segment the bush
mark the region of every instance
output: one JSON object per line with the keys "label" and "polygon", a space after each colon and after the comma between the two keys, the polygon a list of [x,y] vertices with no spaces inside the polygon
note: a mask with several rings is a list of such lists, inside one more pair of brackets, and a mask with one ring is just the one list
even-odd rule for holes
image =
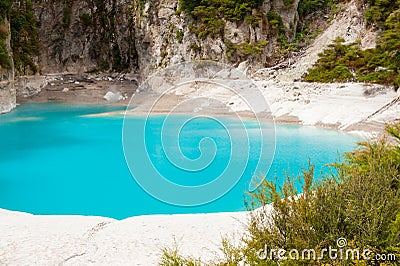
{"label": "bush", "polygon": [[[323,248],[332,247],[337,247],[337,239],[342,238],[347,239],[347,248],[363,250],[367,248],[376,253],[395,254],[400,256],[400,147],[382,140],[377,142],[369,142],[361,143],[358,149],[345,155],[344,160],[331,165],[332,169],[331,173],[321,179],[314,179],[314,166],[310,166],[299,177],[287,176],[286,181],[282,184],[276,180],[272,181],[265,180],[255,192],[250,194],[247,202],[251,212],[246,234],[243,238],[244,247],[234,247],[224,248],[226,260],[212,265],[235,265],[246,263],[250,265],[275,265],[276,257],[271,261],[265,260],[258,255],[258,251],[266,246],[270,249],[298,250],[311,249],[317,250],[317,257]],[[289,260],[280,262],[280,265],[353,265],[351,261],[338,260],[333,262],[326,255],[324,260],[315,260],[311,257],[298,261]],[[392,127],[388,127],[388,131],[400,144],[400,123]],[[361,261],[356,265],[366,265],[372,261]],[[272,210],[263,207],[268,204],[272,204]],[[395,265],[396,262],[388,262],[384,265]]]}
{"label": "bush", "polygon": [[248,59],[249,58],[258,56],[263,53],[263,49],[268,43],[267,41],[256,43],[258,44],[252,44],[245,42],[239,44],[235,44],[229,41],[227,42],[226,43],[226,56],[233,61],[243,61]]}
{"label": "bush", "polygon": [[[304,79],[305,81],[314,82],[339,82],[354,81],[375,83],[384,84],[395,84],[398,76],[398,69],[400,65],[396,60],[399,53],[394,48],[399,45],[395,42],[389,44],[386,42],[379,47],[362,51],[357,43],[348,44],[348,45],[343,44],[344,39],[338,38],[331,44],[328,47],[323,53],[319,54],[320,58],[308,72]],[[387,53],[387,49],[391,49],[391,53]],[[386,45],[391,48],[385,48]]]}
{"label": "bush", "polygon": [[252,9],[256,9],[262,4],[263,0],[242,0],[238,1],[228,0],[208,0],[198,1],[180,0],[180,9],[192,15],[197,21],[196,25],[192,25],[191,29],[197,34],[200,39],[209,36],[214,38],[218,36],[222,36],[225,25],[225,20],[232,21],[241,21],[250,15]]}
{"label": "bush", "polygon": [[400,1],[398,0],[369,0],[368,2],[370,6],[370,7],[366,12],[366,18],[369,23],[376,23],[378,26],[383,27],[386,20],[390,15],[391,13],[400,8]]}
{"label": "bush", "polygon": [[20,6],[25,8],[12,10],[10,13],[11,35],[11,44],[16,72],[22,74],[35,74],[38,70],[33,58],[39,55],[39,41],[38,30],[36,26],[36,21],[33,10],[33,5],[31,0],[25,0]]}
{"label": "bush", "polygon": [[86,26],[88,26],[92,24],[91,17],[88,13],[82,13],[84,14],[80,15],[80,19],[82,23]]}
{"label": "bush", "polygon": [[8,15],[11,9],[12,3],[10,0],[3,0],[1,1],[0,2],[0,21],[3,20],[4,17]]}
{"label": "bush", "polygon": [[334,0],[300,0],[299,3],[298,8],[298,12],[301,18],[302,17],[303,17],[314,12],[319,10],[326,11],[327,8],[333,5],[336,1]]}
{"label": "bush", "polygon": [[179,43],[182,43],[183,41],[184,34],[183,29],[182,31],[181,29],[176,32],[176,37]]}

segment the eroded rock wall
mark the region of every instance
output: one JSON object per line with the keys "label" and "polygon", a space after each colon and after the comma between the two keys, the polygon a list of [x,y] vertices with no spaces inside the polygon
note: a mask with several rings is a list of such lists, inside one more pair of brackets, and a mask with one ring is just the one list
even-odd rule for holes
{"label": "eroded rock wall", "polygon": [[[260,9],[251,11],[254,16],[260,16],[259,20],[252,23],[241,21],[234,22],[226,20],[222,36],[212,37],[198,37],[191,28],[199,21],[194,21],[193,17],[179,10],[179,0],[161,0],[159,1],[145,1],[145,5],[134,3],[133,10],[138,58],[139,69],[145,74],[151,73],[156,69],[185,61],[205,59],[231,64],[238,64],[243,61],[248,61],[249,65],[254,68],[264,67],[270,58],[274,57],[277,52],[277,34],[272,32],[273,31],[267,17],[267,12],[272,11],[281,17],[286,37],[291,41],[295,37],[298,20],[298,14],[297,9],[299,0],[295,0],[290,6],[285,6],[284,0],[265,1]],[[256,45],[266,41],[266,46],[261,48],[262,52],[252,56],[240,56],[240,52],[230,50],[229,44],[237,45],[244,44]],[[140,3],[144,1],[134,1]]]}
{"label": "eroded rock wall", "polygon": [[10,111],[16,107],[16,94],[14,84],[14,67],[11,49],[10,42],[11,37],[10,32],[10,25],[9,21],[5,18],[1,23],[0,21],[0,27],[3,32],[6,33],[6,37],[4,41],[3,47],[5,48],[5,52],[8,59],[4,59],[7,61],[7,67],[0,67],[0,78],[1,76],[0,85],[0,114],[5,113]]}
{"label": "eroded rock wall", "polygon": [[[252,10],[252,15],[260,17],[256,21],[248,22],[244,20],[234,22],[226,20],[222,36],[212,37],[199,37],[191,28],[200,22],[195,20],[187,12],[179,11],[179,0],[87,0],[83,1],[71,0],[62,1],[48,0],[36,0],[33,5],[38,24],[41,51],[38,64],[42,73],[66,72],[109,71],[138,71],[145,76],[160,68],[185,61],[204,59],[213,60],[225,63],[238,64],[243,61],[248,61],[254,67],[264,67],[270,58],[276,55],[278,33],[272,33],[273,29],[268,20],[267,13],[271,10],[281,17],[285,31],[286,36],[289,40],[294,38],[298,19],[297,7],[299,0],[294,0],[292,4],[286,6],[284,0],[266,0],[260,9]],[[255,45],[263,42],[267,43],[260,54],[250,56],[242,56],[240,52],[232,51],[232,45],[248,44]]]}
{"label": "eroded rock wall", "polygon": [[62,1],[54,0],[36,0],[34,4],[34,11],[38,24],[40,44],[41,49],[39,59],[39,67],[42,73],[72,72],[77,73],[92,71],[103,71],[110,70],[118,72],[135,69],[137,65],[137,58],[134,37],[134,25],[131,20],[131,0],[87,0],[83,1],[71,0]]}

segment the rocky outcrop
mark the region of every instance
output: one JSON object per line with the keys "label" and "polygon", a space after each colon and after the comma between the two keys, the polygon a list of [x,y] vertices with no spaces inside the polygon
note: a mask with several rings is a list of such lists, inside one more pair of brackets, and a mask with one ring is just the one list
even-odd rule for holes
{"label": "rocky outcrop", "polygon": [[34,2],[34,10],[38,25],[41,51],[39,58],[39,67],[42,73],[53,73],[66,71],[76,73],[111,70],[119,72],[136,68],[137,64],[134,36],[134,26],[131,22],[131,0],[115,0],[103,1],[95,0],[77,1],[73,0],[57,1],[40,0]]}
{"label": "rocky outcrop", "polygon": [[[253,68],[263,67],[271,57],[275,56],[277,51],[277,34],[272,30],[268,20],[267,14],[270,10],[281,17],[286,37],[290,40],[294,39],[298,18],[297,8],[299,0],[295,0],[291,5],[286,6],[283,0],[265,1],[260,9],[252,11],[253,17],[259,19],[252,22],[240,21],[233,22],[226,20],[222,36],[212,37],[210,36],[199,38],[191,27],[199,22],[187,13],[179,10],[178,1],[174,0],[161,0],[159,1],[145,1],[145,4],[139,4],[144,1],[135,1],[133,14],[134,18],[137,51],[139,68],[142,73],[148,74],[159,68],[165,67],[169,65],[187,61],[204,59],[233,64],[238,64],[243,61],[251,62]],[[249,48],[263,42],[267,45],[261,48],[262,53],[240,57],[240,45],[245,45]]]}
{"label": "rocky outcrop", "polygon": [[6,37],[2,45],[5,49],[6,56],[5,61],[7,62],[5,67],[0,67],[0,114],[8,112],[15,108],[16,104],[16,94],[14,86],[14,67],[11,49],[10,42],[11,37],[10,30],[10,25],[9,21],[5,18],[0,24],[1,31],[6,32]]}
{"label": "rocky outcrop", "polygon": [[[294,0],[292,4],[286,5],[284,0],[265,1],[263,5],[256,10],[252,10],[252,21],[243,20],[234,22],[226,20],[222,36],[212,37],[200,37],[193,30],[192,26],[198,24],[190,14],[179,10],[179,0],[115,0],[103,1],[95,0],[77,1],[73,0],[57,1],[40,0],[34,2],[34,10],[38,25],[41,51],[38,64],[42,73],[66,72],[80,72],[112,70],[116,72],[138,70],[142,74],[147,75],[157,69],[181,62],[202,59],[208,59],[226,63],[237,64],[243,61],[251,62],[253,67],[264,66],[268,60],[276,55],[278,33],[272,30],[267,14],[271,10],[281,18],[284,29],[284,33],[289,40],[294,38],[298,19],[297,8],[299,0]],[[251,55],[251,47],[264,42],[260,53]]]}

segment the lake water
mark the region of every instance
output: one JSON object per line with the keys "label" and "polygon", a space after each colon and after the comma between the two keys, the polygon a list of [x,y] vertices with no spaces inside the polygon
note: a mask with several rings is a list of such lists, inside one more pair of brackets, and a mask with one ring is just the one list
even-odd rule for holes
{"label": "lake water", "polygon": [[[39,214],[68,214],[105,216],[120,219],[132,216],[148,214],[201,213],[215,212],[238,211],[244,210],[243,197],[253,174],[256,161],[251,154],[241,177],[235,186],[222,197],[210,203],[192,207],[183,207],[171,205],[158,200],[146,193],[133,178],[125,161],[122,140],[123,117],[88,117],[84,115],[118,110],[120,107],[66,105],[53,103],[21,105],[11,113],[0,116],[0,208]],[[326,164],[333,162],[344,152],[354,149],[358,140],[355,136],[335,131],[309,127],[276,125],[276,154],[267,177],[271,179],[274,175],[281,177],[288,171],[292,174],[297,174],[307,165],[309,160],[316,166],[316,173],[327,172]],[[164,117],[154,117],[149,125],[154,133],[145,135],[148,141],[147,154],[137,154],[138,158],[147,156],[156,163],[159,172],[167,176],[171,176],[171,181],[188,186],[198,185],[212,181],[212,176],[226,166],[224,162],[229,153],[230,145],[222,133],[223,129],[211,120],[201,119],[182,129],[183,133],[179,143],[181,152],[188,158],[195,159],[200,156],[199,141],[212,131],[215,138],[217,152],[211,164],[202,171],[193,172],[190,176],[172,166],[161,151],[156,139],[160,137],[158,133]],[[225,119],[224,127],[235,127],[236,122]],[[136,117],[136,121],[140,124],[144,118]],[[241,161],[240,154],[231,159]],[[142,171],[147,171],[144,163]]]}

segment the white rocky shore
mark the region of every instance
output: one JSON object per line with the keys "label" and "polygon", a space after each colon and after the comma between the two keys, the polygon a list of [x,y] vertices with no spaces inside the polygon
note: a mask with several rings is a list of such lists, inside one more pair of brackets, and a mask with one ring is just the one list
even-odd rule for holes
{"label": "white rocky shore", "polygon": [[228,236],[240,235],[243,231],[247,217],[246,212],[206,214],[138,216],[119,221],[114,219],[99,217],[69,216],[42,216],[4,210],[0,209],[0,265],[153,265],[157,265],[162,255],[162,249],[166,247],[174,248],[176,243],[183,255],[190,255],[207,260],[219,257],[218,251],[223,237]]}

